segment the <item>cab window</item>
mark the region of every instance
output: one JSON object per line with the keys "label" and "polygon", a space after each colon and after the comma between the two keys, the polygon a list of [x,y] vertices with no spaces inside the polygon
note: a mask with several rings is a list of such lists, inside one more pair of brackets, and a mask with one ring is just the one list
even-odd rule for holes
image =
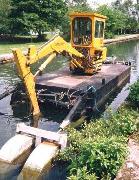
{"label": "cab window", "polygon": [[95,38],[103,38],[104,30],[104,22],[96,20],[95,23]]}
{"label": "cab window", "polygon": [[90,18],[84,17],[78,17],[74,19],[73,22],[72,26],[73,28],[73,40],[74,44],[79,45],[87,45],[91,44],[92,34],[92,22]]}

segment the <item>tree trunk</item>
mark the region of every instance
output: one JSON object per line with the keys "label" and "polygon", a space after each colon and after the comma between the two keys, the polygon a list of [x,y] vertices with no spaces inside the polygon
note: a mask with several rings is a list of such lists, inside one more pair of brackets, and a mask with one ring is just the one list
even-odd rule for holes
{"label": "tree trunk", "polygon": [[39,31],[38,29],[38,35],[37,39],[40,41],[44,41],[45,40],[45,36],[40,29]]}

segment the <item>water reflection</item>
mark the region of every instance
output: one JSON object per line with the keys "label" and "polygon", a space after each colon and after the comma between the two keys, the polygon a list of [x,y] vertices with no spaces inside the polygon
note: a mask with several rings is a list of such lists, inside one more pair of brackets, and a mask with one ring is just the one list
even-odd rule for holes
{"label": "water reflection", "polygon": [[[126,85],[113,101],[110,105],[109,108],[113,110],[111,111],[116,111],[124,101],[127,97],[129,93],[129,86],[133,84],[139,77],[139,41],[129,41],[131,42],[122,43],[109,46],[108,51],[109,56],[111,56],[113,55],[117,57],[118,60],[120,58],[121,61],[130,61],[131,63],[131,71],[130,82],[126,84]],[[104,112],[104,116],[105,116],[107,112],[107,110],[105,114]]]}

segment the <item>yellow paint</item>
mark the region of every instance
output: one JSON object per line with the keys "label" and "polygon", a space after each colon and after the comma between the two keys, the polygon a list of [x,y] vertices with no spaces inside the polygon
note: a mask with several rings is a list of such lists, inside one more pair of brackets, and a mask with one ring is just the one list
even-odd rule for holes
{"label": "yellow paint", "polygon": [[56,53],[52,53],[43,64],[39,67],[37,72],[35,73],[34,77],[35,77],[46,68],[47,65],[56,57]]}
{"label": "yellow paint", "polygon": [[57,37],[44,46],[38,51],[37,50],[37,49],[33,47],[35,46],[30,46],[30,52],[31,52],[33,53],[28,53],[28,58],[30,62],[30,64],[32,64],[38,61],[39,60],[40,60],[48,55],[52,54],[54,52],[59,54],[65,52],[63,51],[70,53],[68,54],[72,54],[78,57],[80,57],[84,56],[71,46],[71,44],[66,42],[62,37],[59,36]]}
{"label": "yellow paint", "polygon": [[72,58],[72,63],[73,63],[77,66],[75,67],[80,67],[81,69],[85,68],[78,62],[80,61],[76,61],[78,60]]}
{"label": "yellow paint", "polygon": [[[87,74],[91,74],[95,73],[100,70],[103,62],[106,58],[106,54],[107,50],[103,43],[104,37],[104,31],[105,21],[106,17],[99,14],[93,13],[70,13],[71,23],[71,43],[67,43],[62,37],[58,36],[55,37],[48,42],[43,45],[39,50],[34,46],[29,46],[28,53],[26,56],[22,53],[20,49],[13,49],[14,57],[19,74],[20,77],[24,83],[32,106],[34,119],[34,126],[37,127],[37,123],[40,116],[40,111],[35,90],[35,78],[54,58],[57,54],[61,54],[66,55],[67,52],[70,56],[70,68],[73,72],[77,70]],[[48,57],[46,61],[41,65],[39,69],[34,76],[31,72],[30,67],[31,64],[35,63],[43,58],[47,57]],[[81,19],[81,23],[74,24],[77,19]],[[82,23],[84,23],[81,28],[77,27]],[[82,34],[85,32],[87,34]]]}
{"label": "yellow paint", "polygon": [[[98,71],[98,68],[94,67],[93,66],[94,63],[92,62],[96,61],[96,59],[100,62],[101,60],[101,66],[104,61],[105,61],[106,57],[107,49],[104,45],[103,40],[104,42],[104,32],[105,24],[106,16],[101,15],[96,13],[79,13],[75,12],[77,13],[72,13],[70,14],[71,24],[71,45],[84,55],[83,51],[87,49],[88,53],[84,58],[77,59],[78,63],[79,61],[79,66],[77,67],[72,63],[70,67],[71,67],[72,71],[76,71],[77,69],[81,69],[81,71],[86,73],[88,74],[92,74]],[[83,24],[82,28],[80,24],[82,23],[85,23],[85,21],[87,21],[91,23],[90,28],[90,37],[87,33],[89,32],[88,29],[89,26]],[[102,29],[102,33],[99,33],[100,37],[97,37],[97,33],[100,30],[101,25],[99,25],[98,31],[97,30],[97,23],[100,24],[101,24],[101,22],[104,26]],[[86,35],[83,35],[82,32],[83,30],[84,32],[86,28]],[[77,34],[78,32],[77,27],[81,29],[79,29],[80,32],[78,36]],[[77,38],[80,42],[76,43],[75,42]],[[100,53],[99,58],[97,54],[97,53]],[[81,68],[83,65],[84,69]],[[80,23],[77,23],[79,22],[80,20]],[[92,68],[91,66],[92,63]]]}
{"label": "yellow paint", "polygon": [[[40,115],[40,111],[38,103],[36,94],[35,89],[35,84],[34,77],[30,70],[30,68],[27,64],[27,59],[24,55],[21,50],[16,48],[17,49],[13,49],[12,51],[14,55],[14,59],[19,73],[19,77],[21,78],[24,83],[28,96],[30,99],[31,104],[33,109],[33,113],[34,119],[35,120],[37,121]],[[36,124],[35,121],[34,123]]]}
{"label": "yellow paint", "polygon": [[82,57],[84,56],[71,46],[71,44],[67,43],[64,39],[59,36],[57,37],[48,43],[44,45],[41,49],[37,50],[35,46],[29,46],[28,53],[26,57],[21,50],[17,48],[12,50],[17,68],[19,73],[19,76],[22,80],[23,81],[26,88],[27,93],[30,100],[33,111],[33,115],[34,119],[33,126],[36,127],[38,126],[38,120],[40,116],[40,109],[38,103],[37,97],[35,89],[35,79],[33,74],[31,73],[30,64],[32,64],[47,56],[49,56],[45,62],[41,65],[39,69],[36,73],[35,76],[47,66],[53,59],[56,55],[57,54],[61,54],[65,52],[71,55],[75,55],[77,57]]}

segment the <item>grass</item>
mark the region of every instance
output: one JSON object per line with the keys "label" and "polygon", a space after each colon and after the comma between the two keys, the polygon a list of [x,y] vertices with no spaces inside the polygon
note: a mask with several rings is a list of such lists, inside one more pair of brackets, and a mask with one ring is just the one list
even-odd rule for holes
{"label": "grass", "polygon": [[42,45],[43,43],[42,42],[34,43],[18,43],[4,42],[0,42],[0,56],[2,54],[11,53],[12,52],[11,49],[14,48],[21,48],[21,50],[26,50],[27,49],[29,45],[36,45],[38,47]]}
{"label": "grass", "polygon": [[[23,51],[27,49],[29,45],[36,45],[34,46],[38,47],[45,43],[46,42],[37,42],[33,43],[35,42],[29,43],[19,43],[24,41],[23,40],[23,39],[30,38],[30,36],[22,36],[18,35],[20,36],[15,36],[15,38],[17,38],[19,42],[18,44],[18,42],[16,43],[8,41],[2,42],[0,42],[0,55],[2,54],[11,53],[11,49],[14,48],[21,48],[22,52]],[[47,41],[53,37],[55,35],[51,33],[48,33],[46,36],[46,41]],[[33,37],[33,39],[35,38],[37,37]]]}

